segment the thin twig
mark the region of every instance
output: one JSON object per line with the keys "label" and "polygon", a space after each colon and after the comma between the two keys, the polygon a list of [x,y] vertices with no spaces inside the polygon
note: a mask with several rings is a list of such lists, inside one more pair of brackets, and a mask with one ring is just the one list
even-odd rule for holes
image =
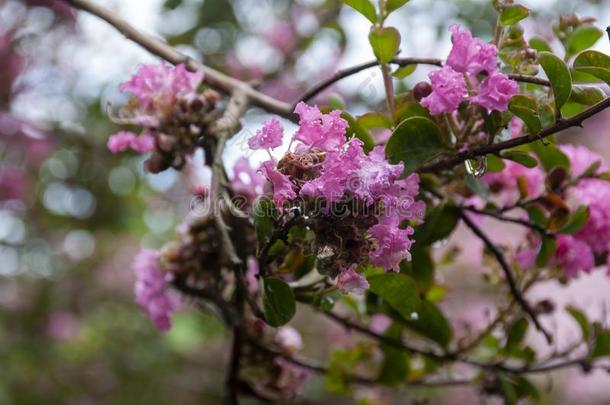
{"label": "thin twig", "polygon": [[203,81],[210,86],[229,94],[237,90],[243,93],[250,99],[252,103],[268,111],[289,119],[294,120],[293,110],[289,104],[268,96],[256,90],[246,83],[224,74],[185,55],[163,41],[140,31],[135,28],[124,19],[112,11],[89,0],[64,0],[69,4],[76,8],[90,13],[102,19],[114,27],[127,38],[135,42],[150,52],[175,65],[184,64],[191,70],[204,72],[204,77]]}
{"label": "thin twig", "polygon": [[538,319],[535,313],[523,296],[517,285],[515,278],[503,254],[482,230],[462,211],[461,214],[461,218],[464,223],[478,238],[482,240],[485,245],[495,257],[503,271],[509,286],[511,293],[515,299],[532,321],[537,329],[544,335],[548,343],[552,343],[553,339],[550,333],[543,328]]}
{"label": "thin twig", "polygon": [[[332,76],[323,80],[317,84],[300,96],[295,104],[300,101],[307,102],[335,83],[343,79],[356,74],[364,70],[377,66],[379,64],[377,60],[373,60],[349,67],[338,71]],[[403,57],[401,58],[395,58],[388,63],[403,67],[409,65],[420,65],[442,66],[442,59],[431,58]],[[547,80],[533,76],[518,74],[509,74],[508,77],[516,81],[535,84],[549,87],[551,83]]]}
{"label": "thin twig", "polygon": [[582,127],[583,121],[601,112],[610,106],[610,96],[594,105],[571,117],[556,121],[556,123],[545,128],[537,134],[518,137],[506,141],[493,144],[479,146],[459,152],[448,158],[422,166],[417,170],[421,173],[430,172],[438,172],[442,170],[450,170],[455,166],[467,160],[492,153],[497,154],[503,150],[534,142],[552,135],[572,127]]}
{"label": "thin twig", "polygon": [[482,209],[478,209],[474,207],[470,206],[461,206],[460,208],[477,214],[491,217],[496,219],[500,221],[518,224],[526,227],[536,231],[541,234],[548,237],[554,237],[554,235],[545,228],[541,226],[530,221],[518,218],[511,217],[507,217],[499,213],[487,210]]}

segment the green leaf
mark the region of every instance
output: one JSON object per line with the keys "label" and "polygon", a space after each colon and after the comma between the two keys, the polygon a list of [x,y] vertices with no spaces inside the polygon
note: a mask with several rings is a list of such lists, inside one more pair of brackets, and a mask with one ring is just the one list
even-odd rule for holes
{"label": "green leaf", "polygon": [[259,246],[261,246],[267,242],[273,231],[274,225],[274,219],[277,215],[277,211],[273,202],[267,198],[263,197],[259,197],[253,204],[252,212],[255,230]]}
{"label": "green leaf", "polygon": [[411,277],[415,282],[418,288],[422,292],[427,292],[433,285],[435,272],[434,263],[430,254],[429,248],[424,245],[417,243],[412,246],[411,251],[412,258],[411,261],[403,261],[400,265],[401,272]]}
{"label": "green leaf", "polygon": [[369,151],[373,149],[375,145],[375,141],[367,129],[359,122],[347,112],[342,112],[341,117],[345,119],[348,123],[348,127],[346,132],[346,136],[349,137],[354,136],[359,139],[364,143],[363,147],[365,151]]}
{"label": "green leaf", "polygon": [[555,144],[549,144],[545,145],[540,141],[536,141],[529,144],[528,148],[535,153],[546,172],[550,172],[553,168],[560,167],[569,170],[570,166],[570,160]]}
{"label": "green leaf", "polygon": [[576,308],[572,306],[567,306],[566,311],[572,316],[579,326],[581,330],[584,342],[588,342],[591,332],[589,322],[586,316],[583,312]]}
{"label": "green leaf", "polygon": [[528,217],[530,221],[542,227],[546,227],[548,221],[546,217],[545,212],[539,205],[532,205],[527,208]]}
{"label": "green leaf", "polygon": [[601,30],[594,26],[590,25],[581,25],[574,30],[567,39],[565,47],[568,55],[574,55],[592,46],[600,39],[603,34]]}
{"label": "green leaf", "polygon": [[568,223],[564,227],[560,229],[559,233],[568,234],[575,234],[583,228],[587,222],[589,218],[589,211],[588,207],[583,205],[578,208],[570,217]]}
{"label": "green leaf", "polygon": [[509,102],[509,110],[516,116],[522,119],[532,134],[537,134],[540,132],[542,125],[540,119],[538,105],[537,101],[531,97],[523,95],[514,95]]}
{"label": "green leaf", "polygon": [[344,3],[354,9],[365,17],[373,24],[377,23],[377,13],[373,4],[368,0],[343,0]]}
{"label": "green leaf", "polygon": [[369,290],[383,299],[404,318],[410,319],[412,313],[418,311],[421,303],[416,285],[411,278],[403,274],[397,273],[385,273],[368,277],[369,286]]}
{"label": "green leaf", "polygon": [[367,130],[375,128],[384,128],[388,129],[393,127],[393,122],[391,118],[386,115],[380,113],[370,112],[357,117],[357,121]]}
{"label": "green leaf", "polygon": [[404,323],[408,328],[421,335],[430,339],[443,347],[447,347],[451,341],[453,332],[450,324],[438,307],[429,301],[422,301],[419,309],[416,313],[417,315],[417,319],[405,320]]}
{"label": "green leaf", "polygon": [[514,150],[512,151],[506,151],[501,154],[502,158],[510,160],[520,164],[528,168],[532,168],[538,166],[538,161],[534,158],[528,153],[522,151]]}
{"label": "green leaf", "polygon": [[576,71],[588,74],[596,77],[610,84],[610,57],[603,53],[592,50],[588,50],[579,54],[574,61],[574,67]]}
{"label": "green leaf", "polygon": [[516,350],[520,347],[524,339],[527,332],[528,326],[528,321],[524,318],[520,318],[513,323],[510,327],[507,333],[507,339],[505,349],[507,353],[511,353]]}
{"label": "green leaf", "polygon": [[487,171],[491,173],[496,173],[500,172],[505,168],[505,164],[501,158],[500,158],[496,155],[492,154],[488,154],[487,156],[486,154],[487,162]]}
{"label": "green leaf", "polygon": [[[380,383],[390,386],[397,386],[404,382],[410,370],[409,357],[408,353],[405,351],[389,345],[382,344],[381,347],[384,357],[382,367],[378,379]],[[401,334],[402,326],[398,324],[394,323],[388,330],[385,335],[391,338],[399,340]]]}
{"label": "green leaf", "polygon": [[603,100],[606,96],[604,92],[599,87],[583,86],[573,86],[572,91],[570,98],[570,101],[581,104],[590,106],[599,102]]}
{"label": "green leaf", "polygon": [[602,331],[596,335],[595,344],[594,349],[592,355],[593,358],[604,357],[610,356],[610,331]]}
{"label": "green leaf", "polygon": [[369,35],[369,41],[373,49],[375,55],[380,63],[388,63],[395,57],[399,49],[401,40],[400,33],[394,27],[385,27],[383,28],[373,28]]}
{"label": "green leaf", "polygon": [[407,77],[413,73],[416,69],[417,68],[417,64],[411,64],[404,66],[397,69],[391,74],[395,77],[399,79],[403,79]]}
{"label": "green leaf", "polygon": [[267,277],[262,282],[263,297],[262,297],[265,319],[268,324],[273,327],[277,327],[285,324],[291,320],[296,311],[296,306],[294,294],[289,285],[280,279],[275,277]]}
{"label": "green leaf", "polygon": [[386,3],[386,13],[389,14],[394,11],[405,5],[409,0],[387,0]]}
{"label": "green leaf", "polygon": [[521,5],[512,5],[504,8],[500,14],[499,18],[499,22],[501,26],[509,26],[514,24],[520,21],[525,18],[529,15],[529,9]]}
{"label": "green leaf", "polygon": [[413,238],[419,245],[429,245],[439,240],[446,239],[452,233],[458,222],[460,217],[460,209],[454,205],[448,204],[440,204],[428,209],[423,223],[415,228],[415,232]]}
{"label": "green leaf", "polygon": [[421,117],[413,117],[405,120],[397,126],[387,143],[386,148],[386,155],[391,163],[397,163],[403,160],[405,168],[405,174],[409,174],[425,163],[440,156],[449,150],[443,143],[441,134],[439,129],[435,123],[429,119]]}
{"label": "green leaf", "polygon": [[395,123],[400,123],[408,118],[417,117],[422,117],[426,118],[431,119],[431,116],[426,108],[420,105],[419,103],[411,101],[407,101],[398,105],[392,113],[392,117]]}
{"label": "green leaf", "polygon": [[535,49],[536,51],[541,52],[547,51],[548,52],[552,52],[552,50],[550,46],[547,41],[539,37],[534,37],[529,40],[529,44],[531,48]]}
{"label": "green leaf", "polygon": [[547,265],[549,261],[556,251],[556,241],[553,237],[542,237],[542,243],[540,249],[536,258],[536,265],[539,267],[543,267]]}
{"label": "green leaf", "polygon": [[556,109],[560,109],[563,104],[568,100],[571,92],[572,82],[570,72],[565,62],[555,55],[549,52],[541,52],[539,55],[539,61],[551,84],[555,100]]}

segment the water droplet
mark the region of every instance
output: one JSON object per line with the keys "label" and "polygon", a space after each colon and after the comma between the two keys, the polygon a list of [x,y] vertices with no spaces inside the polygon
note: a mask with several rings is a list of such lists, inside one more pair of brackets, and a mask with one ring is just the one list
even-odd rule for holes
{"label": "water droplet", "polygon": [[416,321],[414,320],[418,320],[419,316],[418,317],[418,313],[414,312],[413,311],[410,315],[410,319]]}
{"label": "water droplet", "polygon": [[471,175],[475,177],[481,177],[486,172],[487,168],[487,158],[484,156],[478,157],[474,159],[470,159],[465,161],[465,167],[467,172]]}

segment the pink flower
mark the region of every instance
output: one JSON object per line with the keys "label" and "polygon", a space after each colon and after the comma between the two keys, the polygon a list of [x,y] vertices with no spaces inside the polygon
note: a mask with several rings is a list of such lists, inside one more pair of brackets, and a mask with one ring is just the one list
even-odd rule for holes
{"label": "pink flower", "polygon": [[255,135],[248,140],[249,149],[272,149],[281,145],[282,143],[284,132],[284,128],[277,118],[273,118],[264,122],[262,129],[258,130]]}
{"label": "pink flower", "polygon": [[524,122],[516,116],[510,119],[509,125],[510,133],[512,138],[518,137],[518,136],[522,135],[523,128],[524,126]]}
{"label": "pink flower", "polygon": [[152,135],[148,134],[143,134],[133,139],[130,143],[130,147],[135,151],[141,153],[152,152],[155,148],[155,139]]}
{"label": "pink flower", "polygon": [[463,100],[467,90],[464,78],[462,74],[455,71],[450,66],[446,66],[438,70],[431,72],[429,76],[432,86],[432,92],[420,101],[421,105],[427,108],[431,114],[435,115],[446,112],[450,113],[455,111]]}
{"label": "pink flower", "polygon": [[595,264],[594,256],[592,251],[588,244],[578,238],[567,235],[560,235],[556,237],[557,247],[555,257],[556,263],[564,269],[567,278],[571,278],[575,277],[581,272],[589,273],[594,268]]}
{"label": "pink flower", "polygon": [[387,329],[391,325],[392,321],[387,315],[381,314],[375,314],[371,316],[369,324],[369,329],[374,332],[378,334],[383,334]]}
{"label": "pink flower", "polygon": [[265,177],[261,175],[258,171],[251,167],[248,159],[242,156],[235,164],[233,168],[233,177],[231,180],[231,185],[235,194],[244,198],[249,205],[255,200],[257,196],[263,194],[266,181]]}
{"label": "pink flower", "polygon": [[137,303],[144,308],[149,317],[159,330],[166,331],[171,328],[171,323],[170,319],[177,306],[177,300],[168,288],[166,280],[158,265],[159,254],[156,250],[145,249],[140,251],[134,260],[132,268],[136,276],[134,291]]}
{"label": "pink flower", "polygon": [[610,250],[610,184],[608,181],[596,179],[585,179],[580,181],[577,185],[569,189],[567,193],[569,203],[574,209],[582,205],[587,206],[589,210],[589,217],[587,222],[583,228],[577,233],[576,237],[588,243],[592,250],[598,254],[603,254]]}
{"label": "pink flower", "polygon": [[348,124],[344,119],[340,117],[341,112],[337,110],[333,111],[328,114],[322,114],[317,106],[309,106],[303,102],[299,102],[295,109],[295,113],[299,115],[299,129],[294,135],[294,139],[298,140],[311,148],[316,148],[325,151],[331,151],[339,149],[345,142],[345,135]]}
{"label": "pink flower", "polygon": [[137,99],[142,109],[150,111],[166,111],[172,107],[177,97],[196,92],[197,87],[203,78],[203,72],[189,72],[184,64],[180,64],[174,67],[162,63],[157,65],[141,65],[138,71],[129,81],[123,83],[118,87],[122,91],[127,91],[133,94]]}
{"label": "pink flower", "polygon": [[338,276],[337,281],[337,287],[344,293],[348,293],[363,294],[369,287],[367,279],[363,276],[355,271],[356,265],[357,264],[353,264],[348,267],[341,270]]}
{"label": "pink flower", "polygon": [[380,223],[373,226],[369,229],[369,233],[377,242],[377,248],[373,251],[369,253],[369,257],[372,264],[383,268],[387,271],[400,271],[399,263],[403,260],[410,260],[411,256],[409,250],[411,246],[412,242],[408,237],[414,233],[414,229],[410,227],[403,229]]}
{"label": "pink flower", "polygon": [[116,153],[124,151],[128,149],[137,136],[135,133],[127,131],[120,131],[108,137],[107,146],[112,153]]}
{"label": "pink flower", "polygon": [[599,162],[600,166],[596,172],[596,175],[609,169],[603,157],[582,145],[576,145],[564,144],[560,145],[560,149],[569,159],[571,164],[570,168],[573,177],[577,177],[581,175],[594,163]]}
{"label": "pink flower", "polygon": [[278,208],[282,207],[285,202],[296,198],[296,193],[294,190],[294,186],[291,182],[288,176],[281,173],[275,169],[275,163],[272,159],[263,163],[261,167],[262,172],[272,184],[273,190],[273,199],[275,204]]}
{"label": "pink flower", "polygon": [[478,86],[476,96],[470,98],[470,102],[478,105],[486,109],[489,114],[494,110],[502,112],[507,110],[510,98],[519,93],[519,85],[502,73],[494,71]]}
{"label": "pink flower", "polygon": [[272,26],[264,35],[265,38],[268,43],[285,54],[291,52],[296,44],[297,36],[293,25],[286,21],[279,21]]}
{"label": "pink flower", "polygon": [[516,202],[520,195],[519,188],[519,182],[523,182],[526,190],[529,197],[539,197],[544,191],[544,180],[545,176],[543,172],[539,167],[529,168],[514,162],[505,160],[505,167],[501,172],[495,173],[488,173],[483,176],[482,180],[497,191],[502,204],[510,204]]}
{"label": "pink flower", "polygon": [[464,29],[458,25],[452,25],[449,29],[452,34],[452,40],[453,46],[447,59],[446,64],[458,72],[476,75],[484,71],[490,74],[496,70],[497,62],[497,49],[495,45],[488,44],[478,38],[473,38],[470,32],[466,29]]}
{"label": "pink flower", "polygon": [[293,353],[303,348],[303,342],[300,333],[294,328],[290,326],[281,326],[277,331],[275,338],[276,343],[284,350],[289,353]]}

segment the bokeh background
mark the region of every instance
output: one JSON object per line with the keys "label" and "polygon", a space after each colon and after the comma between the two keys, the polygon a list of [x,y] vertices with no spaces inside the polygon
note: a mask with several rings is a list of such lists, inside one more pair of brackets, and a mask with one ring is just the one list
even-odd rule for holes
{"label": "bokeh background", "polygon": [[[132,404],[136,401],[149,404],[214,403],[221,402],[228,335],[213,313],[185,309],[176,316],[172,331],[161,335],[133,302],[131,260],[141,246],[157,247],[173,236],[175,227],[187,215],[192,203],[189,182],[171,170],[153,176],[142,171],[142,157],[128,154],[112,155],[105,148],[107,136],[117,129],[107,116],[125,99],[116,86],[129,78],[139,64],[159,61],[95,17],[75,12],[59,0],[0,0],[0,403]],[[367,40],[368,22],[337,0],[99,0],[140,29],[160,37],[195,58],[242,79],[259,83],[262,91],[286,101],[294,101],[304,90],[338,69],[373,59]],[[490,40],[496,16],[490,0],[414,0],[391,16],[389,23],[402,32],[402,56],[445,57],[450,47],[447,27],[455,21],[469,26],[474,34]],[[482,280],[484,264],[474,259],[480,246],[464,234],[459,245],[439,246],[439,254],[457,246],[463,260],[440,271],[448,289],[447,309],[458,329],[486,323],[496,296]],[[437,390],[409,388],[396,392],[360,390],[350,399],[327,392],[323,379],[316,376],[307,385],[301,403],[353,403],[368,397],[372,403],[409,403],[428,399],[430,403],[477,403],[481,399],[474,388],[456,388]],[[609,376],[601,372],[585,376],[574,370],[536,379],[545,394],[542,403],[610,404]],[[592,319],[604,320],[610,300],[610,285],[603,269],[574,282],[569,288],[549,283],[534,291],[535,296],[553,298],[560,306],[572,302],[585,309]],[[534,35],[551,38],[552,24],[562,13],[596,17],[601,28],[610,23],[610,1],[532,0],[522,2],[534,11],[524,26],[527,38]],[[380,71],[371,69],[342,81],[321,95],[318,101],[342,100],[355,115],[384,105]],[[304,335],[306,353],[323,361],[333,345],[348,344],[355,338],[302,310],[294,323]],[[562,141],[585,143],[610,159],[610,117],[607,113],[587,122],[586,128],[559,136]],[[243,140],[266,116],[263,111],[252,110],[244,117],[244,130],[233,139],[225,157],[228,169],[244,153]],[[570,320],[555,318],[546,321],[561,332],[560,345],[577,337],[578,329]],[[426,77],[427,70],[422,67],[396,86],[405,89]],[[518,231],[491,224],[498,242]],[[610,43],[605,36],[595,47],[610,54]]]}

